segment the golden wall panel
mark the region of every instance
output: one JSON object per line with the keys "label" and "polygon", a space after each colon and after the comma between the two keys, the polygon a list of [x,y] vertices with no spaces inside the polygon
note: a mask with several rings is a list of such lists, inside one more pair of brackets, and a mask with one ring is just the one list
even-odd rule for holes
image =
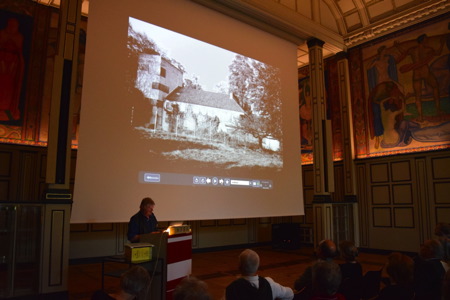
{"label": "golden wall panel", "polygon": [[450,219],[450,207],[436,207],[436,219],[437,223],[442,222],[446,222],[448,223]]}
{"label": "golden wall panel", "polygon": [[23,201],[28,201],[32,202],[34,201],[38,201],[38,188],[36,180],[36,176],[38,169],[38,165],[37,160],[38,154],[35,152],[27,152],[21,152],[20,165],[20,169],[19,182],[24,188],[20,189],[17,191],[19,199]]}
{"label": "golden wall panel", "polygon": [[270,224],[271,222],[271,218],[269,217],[262,217],[264,218],[259,218],[259,224]]}
{"label": "golden wall panel", "polygon": [[102,232],[113,231],[114,229],[114,224],[112,223],[94,223],[92,224],[91,225],[91,231],[94,232]]}
{"label": "golden wall panel", "polygon": [[391,214],[391,209],[389,208],[373,208],[372,212],[373,214],[373,226],[376,227],[392,227]]}
{"label": "golden wall panel", "polygon": [[370,230],[369,232],[371,221],[370,223],[371,217],[369,209],[369,183],[367,178],[368,176],[368,164],[357,164],[356,169],[357,190],[358,204],[359,224],[360,242],[360,246],[367,247],[369,246]]}
{"label": "golden wall panel", "polygon": [[305,166],[303,168],[303,183],[304,187],[313,187],[314,183],[313,169],[308,170],[304,170]]}
{"label": "golden wall panel", "polygon": [[374,164],[370,165],[370,169],[371,181],[373,183],[381,183],[388,182],[389,180],[388,164],[386,163],[381,163],[379,164]]}
{"label": "golden wall panel", "polygon": [[200,227],[211,227],[216,226],[216,220],[201,220],[200,223]]}
{"label": "golden wall panel", "polygon": [[232,222],[233,225],[245,225],[247,224],[246,219],[242,218],[240,219],[233,219]]}
{"label": "golden wall panel", "polygon": [[381,185],[379,186],[373,186],[372,189],[372,204],[375,205],[385,204],[389,204],[391,203],[390,198],[389,186],[387,185]]}
{"label": "golden wall panel", "polygon": [[304,188],[304,203],[307,205],[312,205],[314,197],[314,190],[311,188]]}
{"label": "golden wall panel", "polygon": [[217,220],[217,225],[220,226],[230,226],[231,224],[231,219],[219,219],[221,220]]}
{"label": "golden wall panel", "polygon": [[341,202],[344,201],[343,196],[345,193],[345,182],[344,169],[342,165],[338,166],[335,166],[334,170],[334,174],[335,188],[333,195],[333,201],[337,202]]}
{"label": "golden wall panel", "polygon": [[9,187],[9,181],[7,180],[0,180],[0,201],[4,202],[8,201],[9,197],[10,188]]}
{"label": "golden wall panel", "polygon": [[450,167],[450,157],[443,157],[438,158],[433,158],[432,161],[432,170],[433,178],[436,179],[446,179],[450,178],[450,171],[449,173]]}
{"label": "golden wall panel", "polygon": [[64,249],[63,245],[64,241],[64,227],[65,219],[66,215],[64,210],[55,209],[51,211],[51,218],[50,225],[51,223],[50,242],[50,253],[48,253],[49,257],[49,286],[58,286],[63,285],[63,266],[64,262],[63,260],[64,254],[62,249]]}
{"label": "golden wall panel", "polygon": [[393,204],[413,204],[413,193],[411,184],[398,184],[392,186],[393,202]]}
{"label": "golden wall panel", "polygon": [[40,167],[41,165],[39,172],[40,177],[44,178],[45,180],[46,174],[46,169],[47,159],[47,155],[45,154],[43,155],[41,155],[41,160]]}
{"label": "golden wall panel", "polygon": [[12,153],[10,152],[2,152],[4,151],[0,152],[0,176],[11,176]]}
{"label": "golden wall panel", "polygon": [[313,211],[312,207],[310,208],[305,208],[305,223],[308,224],[313,224],[314,217],[313,216]]}
{"label": "golden wall panel", "polygon": [[70,224],[70,231],[71,233],[78,232],[88,232],[89,230],[89,224]]}
{"label": "golden wall panel", "polygon": [[440,204],[450,204],[450,195],[449,197],[450,189],[450,182],[435,182],[434,185],[434,189],[435,203]]}
{"label": "golden wall panel", "polygon": [[[324,228],[323,214],[323,210],[321,206],[314,206],[314,214],[312,214],[313,216],[314,222],[313,220],[315,234],[318,234],[323,235]],[[316,240],[319,238],[316,236],[313,238]]]}
{"label": "golden wall panel", "polygon": [[394,227],[407,228],[413,228],[415,227],[414,220],[414,213],[413,208],[409,207],[398,207],[394,208]]}
{"label": "golden wall panel", "polygon": [[393,182],[402,181],[408,181],[412,179],[411,170],[410,161],[403,161],[401,162],[394,162],[391,164],[392,174],[392,180]]}

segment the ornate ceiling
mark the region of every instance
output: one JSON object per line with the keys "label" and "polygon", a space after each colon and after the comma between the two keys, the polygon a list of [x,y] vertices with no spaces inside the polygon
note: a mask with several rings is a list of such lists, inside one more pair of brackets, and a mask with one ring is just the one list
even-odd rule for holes
{"label": "ornate ceiling", "polygon": [[[308,39],[317,38],[325,42],[324,47],[324,57],[330,56],[354,46],[445,13],[450,11],[450,1],[446,0],[191,0],[193,1],[233,17],[257,27],[292,41],[298,45],[298,67],[308,64],[308,49],[306,43]],[[33,0],[43,4],[58,7],[61,0]],[[89,0],[82,0],[82,13],[88,16]]]}

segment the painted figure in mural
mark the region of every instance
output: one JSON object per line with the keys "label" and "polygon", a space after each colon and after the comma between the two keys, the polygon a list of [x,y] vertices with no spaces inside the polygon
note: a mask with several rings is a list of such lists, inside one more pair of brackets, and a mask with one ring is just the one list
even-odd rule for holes
{"label": "painted figure in mural", "polygon": [[302,144],[306,146],[311,146],[312,142],[312,108],[310,88],[308,83],[300,85],[299,89],[300,99],[300,125]]}
{"label": "painted figure in mural", "polygon": [[376,85],[386,81],[398,81],[398,78],[396,65],[396,61],[394,56],[388,53],[387,47],[383,45],[377,49],[377,55],[374,60],[370,63],[368,67],[369,89],[372,90]]}
{"label": "painted figure in mural", "polygon": [[[392,81],[386,81],[379,84],[373,89],[369,95],[369,102],[379,108],[379,116],[382,130],[383,128],[382,139],[376,147],[388,148],[405,146],[411,143],[412,140],[409,126],[418,127],[417,123],[410,122],[403,120],[403,115],[405,108],[405,97],[396,83]],[[371,123],[375,123],[374,119]],[[372,131],[370,135],[374,135]]]}
{"label": "painted figure in mural", "polygon": [[400,62],[405,58],[409,56],[413,62],[403,65],[399,71],[403,73],[413,71],[413,86],[416,106],[418,113],[417,122],[423,122],[422,99],[422,82],[424,82],[433,89],[433,98],[435,103],[437,115],[438,114],[442,113],[440,106],[440,98],[438,82],[434,74],[430,70],[429,65],[432,60],[441,53],[444,45],[444,39],[440,38],[440,44],[438,49],[433,48],[428,41],[429,39],[426,34],[421,34],[416,40],[416,45],[406,48],[399,43],[395,42],[396,47],[400,53],[400,57],[396,60]]}
{"label": "painted figure in mural", "polygon": [[23,44],[23,37],[19,30],[19,24],[18,20],[14,18],[8,19],[6,28],[0,30],[0,120],[16,120],[20,119],[19,101],[24,71]]}
{"label": "painted figure in mural", "polygon": [[[399,88],[396,63],[395,57],[387,52],[387,47],[383,45],[377,49],[377,56],[368,64],[368,77],[369,91],[372,92],[376,87],[388,82],[395,82]],[[384,128],[383,126],[381,109],[379,101],[371,101],[369,107],[370,113],[369,118],[371,130],[371,138],[375,140],[375,147],[377,150],[380,146],[381,137],[384,135]]]}
{"label": "painted figure in mural", "polygon": [[403,115],[405,111],[405,97],[396,83],[392,82],[384,82],[376,86],[371,92],[369,96],[369,101],[380,106],[380,117],[383,128],[383,137],[380,143],[381,148],[387,148],[404,147],[408,145],[414,140],[420,142],[438,142],[450,140],[450,121],[433,126],[421,127],[419,123],[404,119]]}

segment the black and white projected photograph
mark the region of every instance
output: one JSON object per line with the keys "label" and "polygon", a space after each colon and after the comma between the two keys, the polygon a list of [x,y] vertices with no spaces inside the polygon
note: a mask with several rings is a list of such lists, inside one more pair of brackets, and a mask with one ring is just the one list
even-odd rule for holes
{"label": "black and white projected photograph", "polygon": [[135,200],[150,196],[157,204],[158,220],[189,220],[291,215],[303,211],[298,108],[298,95],[297,44],[187,0],[159,1],[131,0],[93,1],[89,9],[89,33],[87,37],[75,186],[71,222],[94,222],[127,221],[135,211]]}
{"label": "black and white projected photograph", "polygon": [[270,169],[277,171],[283,167],[283,156],[280,70],[267,64],[146,22],[130,17],[129,21],[127,46],[129,63],[126,76],[129,83],[130,122],[135,137],[147,151],[149,156],[170,162],[190,162],[211,167],[232,170],[237,168]]}

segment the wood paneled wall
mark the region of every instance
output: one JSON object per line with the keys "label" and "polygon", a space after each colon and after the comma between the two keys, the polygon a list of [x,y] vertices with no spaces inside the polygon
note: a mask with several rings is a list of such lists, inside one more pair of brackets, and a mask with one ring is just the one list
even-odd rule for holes
{"label": "wood paneled wall", "polygon": [[361,243],[363,247],[392,250],[418,251],[420,244],[425,240],[434,237],[433,233],[436,222],[449,222],[450,218],[450,160],[449,151],[446,152],[432,152],[413,155],[398,156],[379,158],[361,161],[357,162],[361,230],[362,228]]}
{"label": "wood paneled wall", "polygon": [[[436,223],[450,220],[450,155],[450,151],[432,152],[357,160],[358,210],[360,225],[360,246],[376,249],[416,251],[423,240],[433,237],[433,231]],[[302,241],[307,244],[311,244],[313,240],[313,191],[312,166],[303,166],[303,187],[305,206],[305,216],[295,216],[249,219],[208,220],[190,222],[193,232],[193,247],[197,249],[256,243],[268,243],[272,240],[271,231],[272,224],[283,223],[300,223]],[[40,202],[45,188],[46,148],[38,147],[0,144],[0,203]],[[123,253],[123,246],[126,241],[126,224],[119,223],[109,224],[71,224],[70,249],[70,258],[80,258],[110,255]],[[337,208],[334,217],[343,218],[350,213],[345,207],[338,207],[343,200],[342,189],[339,189],[343,176],[342,164],[338,162],[335,166],[336,191],[333,195],[333,201]],[[74,182],[76,150],[72,156],[71,182]]]}

